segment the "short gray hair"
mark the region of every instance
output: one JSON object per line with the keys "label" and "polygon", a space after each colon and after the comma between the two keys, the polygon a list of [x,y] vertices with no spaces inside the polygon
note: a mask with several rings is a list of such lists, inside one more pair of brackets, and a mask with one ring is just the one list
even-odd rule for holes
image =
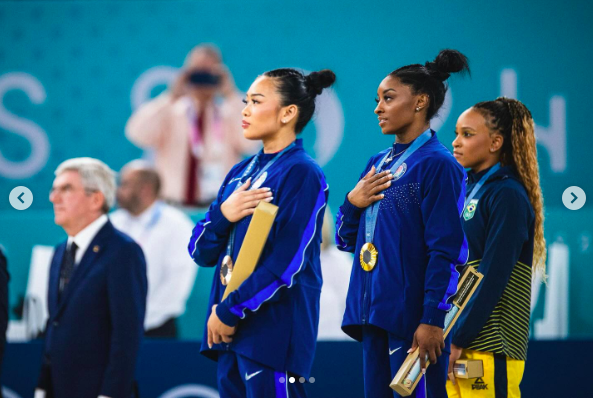
{"label": "short gray hair", "polygon": [[106,215],[115,204],[116,190],[116,180],[115,182],[116,173],[105,164],[99,160],[92,158],[84,157],[70,159],[63,162],[56,168],[55,175],[57,176],[67,171],[77,171],[81,177],[83,186],[86,191],[98,191],[102,193],[105,199],[102,210]]}

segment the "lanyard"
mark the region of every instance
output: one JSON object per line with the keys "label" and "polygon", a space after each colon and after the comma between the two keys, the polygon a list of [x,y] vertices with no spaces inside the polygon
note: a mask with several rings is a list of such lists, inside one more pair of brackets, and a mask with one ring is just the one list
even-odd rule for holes
{"label": "lanyard", "polygon": [[[414,141],[389,170],[392,174],[416,151],[421,147],[432,137],[432,133],[430,129],[428,129]],[[372,244],[380,203],[380,201],[377,201],[365,209],[365,241]],[[382,159],[376,169],[376,173],[380,172],[387,158],[389,157],[390,153],[387,153]]]}
{"label": "lanyard", "polygon": [[485,183],[491,175],[498,171],[501,167],[500,163],[497,163],[483,176],[480,179],[475,185],[471,192],[467,197],[464,204],[464,209],[466,208],[470,201],[474,198]]}
{"label": "lanyard", "polygon": [[[160,219],[162,212],[163,204],[157,201],[154,206],[150,219],[146,225],[142,229],[137,238],[135,238],[136,242],[141,246],[145,244],[144,240],[145,240],[151,231],[153,227],[157,224]],[[131,228],[130,224],[130,220],[129,218],[126,224],[128,228]]]}
{"label": "lanyard", "polygon": [[[296,145],[294,141],[288,146],[281,151],[273,158],[258,172],[256,176],[252,178],[252,183],[256,181],[262,175],[285,153]],[[262,153],[263,155],[263,148],[252,160],[242,175],[233,192],[234,192],[238,189],[244,184],[243,179],[249,175],[252,171],[257,163],[259,163],[259,158]],[[232,227],[228,242],[227,247],[226,255],[230,256],[233,248],[236,229],[235,222]]]}

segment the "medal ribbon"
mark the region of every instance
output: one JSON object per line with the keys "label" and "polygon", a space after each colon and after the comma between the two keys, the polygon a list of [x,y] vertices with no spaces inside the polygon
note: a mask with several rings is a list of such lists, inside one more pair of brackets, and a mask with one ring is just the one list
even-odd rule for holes
{"label": "medal ribbon", "polygon": [[[277,153],[275,157],[270,160],[252,179],[252,183],[254,182],[264,173],[285,153],[289,150],[295,147],[296,143],[294,142],[288,146],[281,151]],[[259,163],[259,158],[263,153],[263,148],[252,160],[242,175],[233,192],[234,192],[238,189],[244,184],[243,179],[249,175],[252,171],[257,163]],[[232,227],[227,246],[226,255],[231,256],[232,251],[234,243],[236,228],[234,223]]]}
{"label": "medal ribbon", "polygon": [[[374,235],[377,219],[380,203],[380,201],[377,201],[365,209],[365,243],[372,243]],[[430,129],[428,129],[414,141],[390,169],[391,175],[416,151],[421,147],[432,137],[432,133]],[[380,173],[384,163],[391,153],[387,153],[382,159],[376,169],[376,173]]]}
{"label": "medal ribbon", "polygon": [[[483,176],[480,179],[475,185],[471,192],[466,199],[464,205],[464,210],[472,199],[476,196],[479,191],[491,175],[498,171],[501,167],[500,163],[497,163]],[[462,214],[463,216],[463,211]]]}

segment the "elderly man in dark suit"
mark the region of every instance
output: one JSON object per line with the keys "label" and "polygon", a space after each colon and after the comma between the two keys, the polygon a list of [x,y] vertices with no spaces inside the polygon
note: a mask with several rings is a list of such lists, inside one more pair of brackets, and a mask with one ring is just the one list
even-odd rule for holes
{"label": "elderly man in dark suit", "polygon": [[35,396],[49,398],[128,398],[133,395],[134,375],[137,355],[143,333],[147,289],[146,266],[142,250],[132,239],[115,229],[106,216],[115,199],[115,174],[102,162],[87,157],[67,160],[58,167],[50,196],[55,215],[55,223],[63,228],[68,236],[67,241],[57,246],[50,268],[48,295],[49,320],[47,325],[43,363]]}

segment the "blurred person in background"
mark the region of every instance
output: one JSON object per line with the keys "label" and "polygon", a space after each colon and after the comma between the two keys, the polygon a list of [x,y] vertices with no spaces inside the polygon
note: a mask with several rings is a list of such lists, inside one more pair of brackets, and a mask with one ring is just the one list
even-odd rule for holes
{"label": "blurred person in background", "polygon": [[325,213],[322,231],[322,239],[320,256],[320,260],[323,278],[323,283],[320,302],[320,315],[318,336],[318,340],[342,340],[349,339],[341,329],[341,325],[346,303],[346,299],[353,259],[350,254],[340,251],[334,242],[334,232],[333,228],[334,222],[329,206]]}
{"label": "blurred person in background", "polygon": [[115,174],[105,163],[89,158],[69,159],[58,166],[50,195],[54,210],[54,221],[68,234],[68,239],[56,247],[51,261],[48,288],[48,303],[49,317],[46,331],[42,367],[35,394],[35,398],[95,398],[99,397],[130,398],[134,391],[134,378],[137,356],[142,338],[147,288],[145,259],[141,249],[130,237],[116,230],[106,216],[115,201]]}
{"label": "blurred person in background", "polygon": [[170,89],[139,108],[130,118],[126,126],[126,135],[130,141],[142,148],[153,149],[155,153],[155,167],[162,179],[162,198],[169,202],[189,206],[207,206],[215,199],[220,185],[226,174],[234,164],[242,159],[242,155],[255,152],[258,144],[249,141],[243,137],[241,126],[242,95],[236,88],[231,73],[223,63],[220,51],[213,45],[203,44],[197,46],[190,52],[180,73]]}
{"label": "blurred person in background", "polygon": [[178,334],[176,319],[185,312],[186,303],[196,278],[197,266],[186,254],[186,242],[193,230],[193,223],[184,213],[158,200],[161,185],[161,181],[157,172],[147,161],[135,160],[124,166],[120,173],[120,180],[117,192],[117,202],[120,208],[109,215],[114,226],[131,237],[141,246],[146,258],[148,283],[148,291],[145,321],[145,337],[177,338]]}
{"label": "blurred person in background", "polygon": [[501,97],[493,101],[480,102],[464,112],[457,121],[456,138],[453,142],[454,156],[462,166],[469,169],[467,195],[462,216],[469,247],[469,265],[477,268],[485,277],[457,321],[453,332],[447,389],[450,398],[472,397],[478,394],[475,390],[476,379],[455,379],[453,371],[454,363],[458,358],[482,360],[484,371],[481,385],[488,388],[479,392],[479,397],[520,397],[519,385],[524,371],[529,333],[532,271],[538,271],[545,277],[546,247],[543,230],[543,199],[540,184],[534,123],[531,112],[518,100]]}
{"label": "blurred person in background", "polygon": [[9,277],[6,258],[3,253],[1,244],[0,247],[0,398],[3,398],[1,383],[2,367],[6,337],[6,332],[8,324],[9,313],[8,306],[8,287]]}

